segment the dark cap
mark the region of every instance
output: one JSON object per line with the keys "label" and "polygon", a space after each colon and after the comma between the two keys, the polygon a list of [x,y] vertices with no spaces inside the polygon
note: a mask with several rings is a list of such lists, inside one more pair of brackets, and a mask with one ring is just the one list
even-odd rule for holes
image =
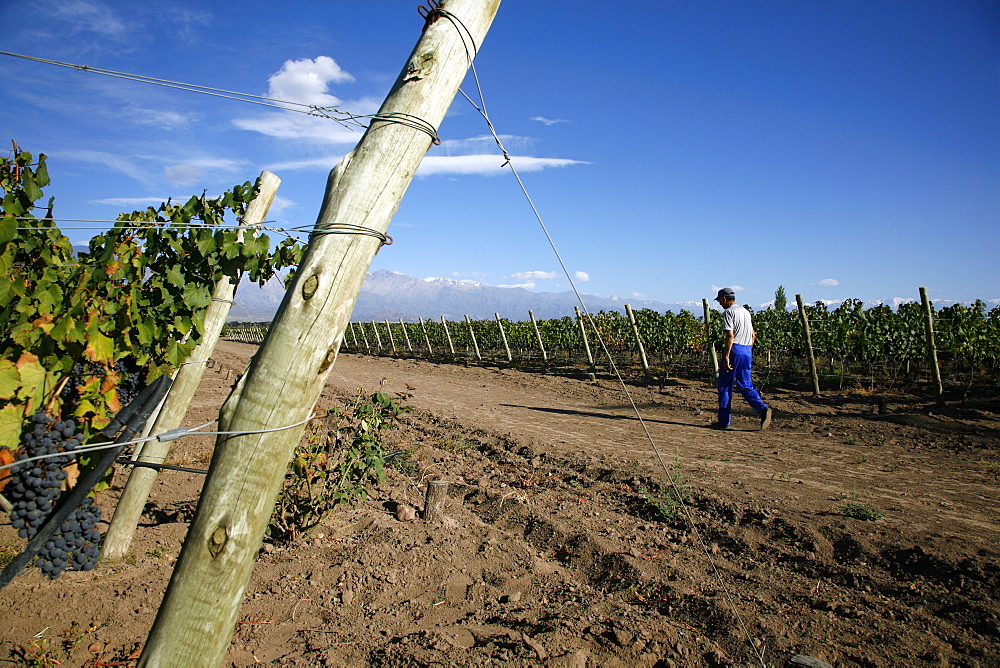
{"label": "dark cap", "polygon": [[717,301],[724,298],[729,299],[735,299],[735,295],[734,291],[730,288],[726,287],[719,290],[717,295],[716,300]]}

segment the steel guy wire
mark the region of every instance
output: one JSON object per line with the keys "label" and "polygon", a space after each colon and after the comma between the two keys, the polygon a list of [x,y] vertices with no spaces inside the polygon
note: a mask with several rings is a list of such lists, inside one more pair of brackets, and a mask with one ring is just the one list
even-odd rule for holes
{"label": "steel guy wire", "polygon": [[[505,159],[504,166],[509,166],[575,295],[583,313],[590,322],[602,349],[617,380],[624,392],[641,428],[673,490],[689,524],[710,565],[713,572],[725,594],[728,602],[738,624],[761,666],[766,666],[762,650],[754,645],[749,629],[745,624],[728,587],[697,527],[680,490],[650,432],[626,384],[577,287],[548,229],[534,203],[492,123],[485,109],[485,102],[480,107],[460,89],[458,90],[480,114],[484,119],[495,141],[502,152]],[[480,99],[484,97],[481,85],[475,72],[475,65],[469,60]],[[453,23],[460,22],[457,18],[451,18]]]}
{"label": "steel guy wire", "polygon": [[167,431],[155,436],[151,436],[118,443],[108,441],[91,444],[67,451],[19,459],[9,464],[0,465],[0,470],[6,469],[19,464],[60,456],[73,455],[103,450],[125,445],[136,445],[158,440],[163,441],[175,440],[183,436],[200,435],[247,435],[277,432],[297,427],[311,420],[322,416],[314,413],[305,419],[296,423],[268,429],[237,431],[222,431],[204,432],[200,430],[218,421],[215,419],[193,428],[180,428]]}
{"label": "steel guy wire", "polygon": [[26,60],[143,83],[150,84],[242,102],[250,103],[332,120],[349,129],[358,128],[365,129],[369,127],[363,120],[398,123],[428,134],[436,145],[440,143],[436,128],[428,122],[416,116],[402,112],[385,114],[359,114],[327,106],[314,105],[193,84],[81,65],[63,62],[4,51],[0,51],[0,55],[5,55]]}

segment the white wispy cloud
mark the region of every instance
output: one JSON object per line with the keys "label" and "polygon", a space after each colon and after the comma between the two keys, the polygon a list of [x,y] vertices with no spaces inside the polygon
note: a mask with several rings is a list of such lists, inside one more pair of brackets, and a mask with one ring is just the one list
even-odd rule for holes
{"label": "white wispy cloud", "polygon": [[540,116],[534,116],[529,119],[533,121],[539,122],[547,126],[569,122],[564,119],[550,119]]}
{"label": "white wispy cloud", "polygon": [[58,152],[58,158],[68,160],[101,165],[113,171],[130,177],[144,183],[148,183],[152,180],[149,171],[138,164],[135,160],[123,157],[118,154],[88,150],[80,150],[76,151]]}
{"label": "white wispy cloud", "polygon": [[637,292],[632,292],[631,294],[630,292],[630,297],[636,299],[644,299],[648,296],[643,293]]}
{"label": "white wispy cloud", "polygon": [[[284,63],[279,71],[268,78],[268,97],[286,102],[319,107],[336,107],[361,115],[376,113],[379,105],[378,101],[368,98],[347,102],[330,92],[330,85],[349,83],[355,80],[353,76],[344,70],[330,56],[320,56],[314,59],[289,60]],[[237,118],[232,121],[235,127],[277,138],[309,140],[338,144],[354,144],[360,139],[362,128],[347,127],[330,118],[323,118],[290,111],[268,113],[253,117]]]}
{"label": "white wispy cloud", "polygon": [[833,278],[826,278],[810,284],[831,287],[840,286],[840,281]]}
{"label": "white wispy cloud", "polygon": [[164,175],[167,181],[173,186],[181,187],[192,186],[204,181],[208,176],[206,172],[192,165],[169,165],[164,167]]}
{"label": "white wispy cloud", "polygon": [[556,278],[557,273],[553,271],[549,271],[531,270],[533,271],[518,272],[511,275],[511,278],[518,281],[541,280],[551,280]]}
{"label": "white wispy cloud", "polygon": [[711,289],[713,293],[717,293],[721,288],[725,287],[729,287],[735,292],[741,292],[747,289],[743,287],[738,285],[720,286],[714,285],[711,285]]}
{"label": "white wispy cloud", "polygon": [[532,281],[528,281],[523,283],[515,284],[504,284],[498,285],[495,287],[506,288],[521,288],[529,290],[533,290],[537,285]]}
{"label": "white wispy cloud", "polygon": [[[314,59],[289,60],[284,63],[279,71],[268,79],[268,97],[284,101],[320,107],[334,107],[360,115],[370,115],[377,112],[381,102],[373,98],[346,101],[331,92],[331,84],[353,83],[354,77],[343,69],[330,56],[320,56]],[[363,129],[352,125],[345,126],[329,118],[322,118],[291,111],[279,111],[248,117],[235,118],[232,122],[237,128],[280,139],[339,145],[354,145],[361,139]],[[445,140],[424,157],[417,172],[421,176],[444,175],[489,175],[501,173],[505,162],[491,134],[473,137]],[[498,136],[507,152],[519,152],[510,160],[518,170],[526,172],[586,163],[569,159],[533,157],[522,154],[532,152],[533,138],[514,135],[502,135]],[[330,169],[341,157],[326,155],[278,163],[268,168],[273,170]]]}
{"label": "white wispy cloud", "polygon": [[581,271],[575,271],[573,275],[576,280],[582,282],[587,282],[591,279],[588,273]]}
{"label": "white wispy cloud", "polygon": [[83,0],[70,0],[66,1],[45,3],[48,10],[43,15],[64,20],[73,24],[78,30],[95,32],[106,36],[117,37],[126,32],[126,25],[115,13],[110,7],[103,3]]}
{"label": "white wispy cloud", "polygon": [[123,110],[123,114],[139,125],[153,127],[166,130],[171,130],[191,126],[192,117],[188,115],[177,112],[158,109],[143,108],[136,105],[132,105]]}
{"label": "white wispy cloud", "polygon": [[320,56],[314,59],[289,60],[284,63],[279,71],[268,78],[269,88],[267,97],[322,107],[340,105],[343,100],[329,93],[329,84],[354,82],[354,77],[339,66],[334,59],[328,56]]}
{"label": "white wispy cloud", "polygon": [[116,198],[107,198],[92,200],[88,202],[89,204],[111,206],[116,207],[121,211],[132,211],[145,209],[150,206],[157,207],[168,200],[168,197],[143,197],[137,198],[120,197]]}
{"label": "white wispy cloud", "polygon": [[[504,173],[504,159],[498,155],[466,155],[464,156],[425,156],[417,172],[418,176],[428,176],[442,174],[469,174],[492,175]],[[571,159],[541,158],[522,156],[511,156],[511,163],[521,172],[531,172],[551,168],[587,163]]]}

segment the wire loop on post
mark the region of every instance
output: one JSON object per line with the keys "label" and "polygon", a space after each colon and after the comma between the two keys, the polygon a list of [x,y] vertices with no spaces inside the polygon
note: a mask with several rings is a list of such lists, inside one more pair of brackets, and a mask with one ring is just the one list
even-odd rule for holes
{"label": "wire loop on post", "polygon": [[376,253],[385,245],[392,245],[393,241],[392,237],[386,234],[373,229],[357,225],[342,223],[327,223],[325,224],[317,224],[310,234],[310,240],[319,236],[331,234],[357,235],[374,237],[380,241],[379,247]]}

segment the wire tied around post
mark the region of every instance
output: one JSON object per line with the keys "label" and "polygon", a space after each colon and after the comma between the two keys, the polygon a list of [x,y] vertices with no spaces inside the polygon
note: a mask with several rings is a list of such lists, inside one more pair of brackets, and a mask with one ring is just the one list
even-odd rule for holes
{"label": "wire tied around post", "polygon": [[380,243],[376,253],[384,246],[393,244],[393,238],[386,234],[373,229],[358,225],[343,223],[328,223],[324,224],[317,224],[310,233],[310,241],[314,238],[322,235],[335,234],[369,236],[378,239]]}

